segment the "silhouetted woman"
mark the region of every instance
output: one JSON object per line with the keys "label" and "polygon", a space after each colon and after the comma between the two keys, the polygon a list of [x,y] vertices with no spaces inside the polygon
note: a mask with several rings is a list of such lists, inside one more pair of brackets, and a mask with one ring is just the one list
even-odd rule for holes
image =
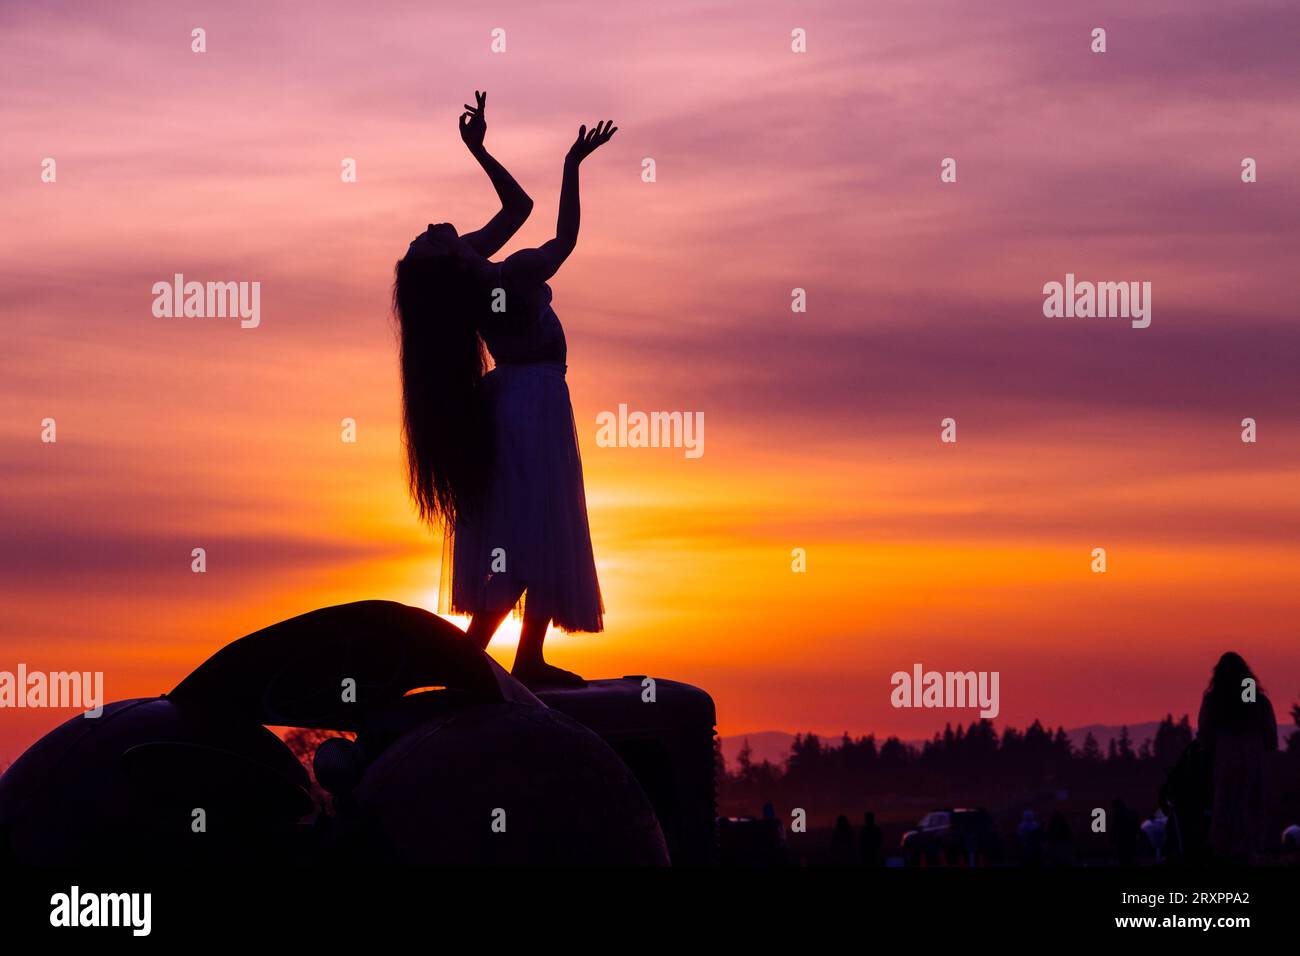
{"label": "silhouetted woman", "polygon": [[1267,754],[1277,749],[1277,728],[1274,710],[1242,656],[1228,651],[1217,662],[1202,702],[1198,718],[1198,738],[1212,749],[1213,781],[1209,842],[1212,852],[1221,859],[1244,861],[1264,847],[1268,815]]}
{"label": "silhouetted woman", "polygon": [[[551,306],[550,280],[575,247],[579,226],[579,163],[616,132],[608,122],[582,128],[565,157],[556,236],[539,247],[521,250],[496,263],[490,259],[521,226],[533,208],[531,199],[484,147],[486,94],[476,93],[477,104],[460,115],[460,136],[491,179],[503,207],[482,229],[461,236],[449,222],[432,225],[412,242],[396,269],[394,305],[400,324],[404,422],[410,488],[422,519],[445,526],[440,611],[472,614],[467,636],[483,648],[523,596],[523,626],[512,673],[528,684],[583,683],[579,676],[545,663],[542,645],[550,623],[567,631],[601,631],[603,609],[592,551],[576,431],[565,378],[567,351],[563,329]],[[496,366],[487,372],[486,353]]]}

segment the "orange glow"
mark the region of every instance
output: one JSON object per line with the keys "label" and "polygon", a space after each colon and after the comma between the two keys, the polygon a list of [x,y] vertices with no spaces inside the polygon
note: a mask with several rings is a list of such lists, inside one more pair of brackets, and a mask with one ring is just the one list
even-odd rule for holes
{"label": "orange glow", "polygon": [[[418,526],[403,481],[395,336],[388,310],[393,261],[430,220],[475,228],[495,213],[491,188],[458,140],[455,116],[472,89],[491,90],[488,146],[536,199],[536,211],[507,252],[552,235],[562,156],[579,123],[612,116],[621,133],[583,172],[582,232],[576,254],[551,283],[569,342],[569,372],[607,623],[603,635],[550,635],[554,663],[594,678],[643,673],[696,683],[716,697],[721,732],[846,730],[919,737],[967,715],[892,710],[888,675],[913,665],[1002,671],[1002,723],[1119,724],[1193,712],[1215,658],[1230,647],[1247,657],[1283,714],[1300,687],[1296,624],[1300,619],[1300,409],[1295,400],[1294,265],[1300,129],[1294,122],[1292,48],[1252,50],[1251,71],[1226,72],[1205,90],[1154,56],[1099,84],[1086,61],[1044,40],[1028,47],[969,3],[892,4],[884,33],[873,5],[834,0],[805,11],[817,53],[798,63],[780,47],[789,6],[760,1],[752,13],[671,3],[650,23],[640,5],[609,5],[596,23],[562,5],[508,4],[519,52],[487,57],[478,20],[448,24],[445,11],[411,4],[397,29],[364,6],[326,3],[307,20],[277,4],[204,11],[221,53],[191,56],[173,17],[96,4],[71,24],[37,4],[6,14],[0,58],[34,64],[0,102],[5,149],[0,409],[1,668],[103,670],[109,699],[162,693],[228,641],[316,607],[378,597],[436,609],[441,534]],[[1152,280],[1156,312],[1150,329],[1045,320],[1039,289],[1066,273]],[[178,271],[200,280],[260,280],[262,325],[152,317],[150,287]],[[596,415],[618,407],[703,411],[706,453],[596,446]],[[70,713],[0,713],[0,763]],[[1269,158],[1276,172],[1247,187],[1234,179],[1243,150]],[[509,619],[488,650],[509,668],[520,624]],[[1030,20],[1075,29],[1068,13],[1033,4]],[[940,186],[938,160],[961,156],[960,182]],[[939,442],[940,420],[958,419],[958,443]],[[57,184],[39,181],[44,156],[59,159]],[[358,183],[339,181],[342,158],[358,159]],[[1259,442],[1239,440],[1245,416],[1259,420]],[[794,287],[808,290],[808,313],[789,311]],[[43,419],[58,420],[58,443],[40,442]],[[1095,547],[1107,549],[1107,574],[1089,569]],[[658,160],[658,181],[641,181],[644,157]],[[196,547],[207,549],[207,572],[190,571]],[[340,440],[343,419],[357,422],[357,442]],[[792,571],[793,549],[806,551],[807,572]]]}

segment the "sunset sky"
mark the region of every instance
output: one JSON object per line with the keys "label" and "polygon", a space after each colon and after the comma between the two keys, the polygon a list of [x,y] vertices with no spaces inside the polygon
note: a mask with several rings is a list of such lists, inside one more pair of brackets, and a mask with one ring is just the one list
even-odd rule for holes
{"label": "sunset sky", "polygon": [[[569,342],[569,371],[608,630],[552,638],[553,660],[592,678],[642,672],[695,683],[714,695],[724,735],[768,729],[926,734],[974,712],[892,710],[889,674],[912,668],[1001,671],[1001,723],[1116,724],[1192,712],[1219,652],[1240,650],[1283,715],[1300,694],[1300,357],[1296,281],[1300,229],[1299,8],[1283,1],[1054,4],[952,0],[441,4],[77,3],[0,4],[0,607],[0,669],[103,670],[109,700],[162,693],[228,640],[316,607],[374,597],[436,607],[441,537],[417,525],[402,473],[394,328],[388,309],[393,263],[430,221],[476,229],[496,211],[492,188],[456,134],[460,105],[487,89],[487,144],[537,202],[532,218],[505,252],[552,236],[562,158],[580,123],[613,118],[620,133],[584,165],[579,249],[551,284]],[[151,286],[180,272],[188,279],[261,282],[261,327],[241,330],[236,319],[155,319]],[[1044,318],[1042,286],[1071,272],[1081,279],[1152,282],[1153,322]],[[596,446],[596,415],[619,407],[705,413],[705,453]],[[0,711],[0,763],[72,712]],[[940,419],[957,419],[958,443],[939,442]],[[191,573],[191,548],[207,548],[208,573]],[[958,182],[940,183],[942,158],[957,159]],[[1108,52],[1090,53],[1090,31],[1106,28]],[[1242,418],[1258,420],[1258,443],[1240,441]],[[1109,572],[1091,573],[1094,547],[1107,548]],[[1258,161],[1258,183],[1241,182],[1243,157]],[[808,53],[790,52],[793,28],[807,30]],[[340,441],[341,419],[359,423],[356,444]],[[793,288],[807,289],[808,312],[791,313]],[[193,28],[207,30],[207,53],[190,52]],[[44,418],[57,420],[57,444],[40,442]],[[806,549],[807,573],[791,572],[791,549]],[[343,158],[356,159],[358,182],[340,181]],[[492,29],[506,30],[506,53],[490,52]],[[57,182],[41,182],[44,158],[56,159]],[[490,648],[508,667],[510,638]]]}

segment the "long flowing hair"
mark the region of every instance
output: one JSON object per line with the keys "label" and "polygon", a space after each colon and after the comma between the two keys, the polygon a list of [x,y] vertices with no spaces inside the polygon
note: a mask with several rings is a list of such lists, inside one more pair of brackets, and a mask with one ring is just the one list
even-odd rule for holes
{"label": "long flowing hair", "polygon": [[[1240,732],[1250,725],[1253,705],[1242,700],[1243,682],[1246,678],[1255,679],[1255,675],[1241,656],[1234,652],[1225,652],[1213,669],[1211,679],[1204,694],[1219,725],[1235,732]],[[1256,679],[1256,692],[1262,693]]]}
{"label": "long flowing hair", "polygon": [[399,326],[404,435],[409,488],[422,520],[430,524],[446,523],[453,528],[457,517],[482,497],[489,472],[491,441],[481,385],[487,364],[486,350],[477,330],[477,318],[487,297],[478,294],[473,278],[447,257],[406,258],[396,264],[392,306]]}

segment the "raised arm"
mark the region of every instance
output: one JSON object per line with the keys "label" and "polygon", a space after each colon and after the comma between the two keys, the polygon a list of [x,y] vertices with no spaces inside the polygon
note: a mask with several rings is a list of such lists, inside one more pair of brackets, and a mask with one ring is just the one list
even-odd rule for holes
{"label": "raised arm", "polygon": [[502,204],[501,210],[482,228],[464,235],[463,239],[485,258],[492,256],[512,237],[527,219],[534,203],[510,174],[484,147],[484,138],[486,130],[485,115],[486,93],[476,91],[477,107],[465,106],[466,111],[460,116],[460,129],[462,138],[472,154],[487,174]]}
{"label": "raised arm", "polygon": [[580,224],[579,167],[582,161],[601,145],[609,141],[616,129],[610,121],[602,121],[589,131],[584,125],[580,127],[577,139],[565,157],[555,237],[535,249],[520,250],[507,258],[503,266],[503,273],[512,284],[523,286],[538,285],[550,279],[575,248]]}

